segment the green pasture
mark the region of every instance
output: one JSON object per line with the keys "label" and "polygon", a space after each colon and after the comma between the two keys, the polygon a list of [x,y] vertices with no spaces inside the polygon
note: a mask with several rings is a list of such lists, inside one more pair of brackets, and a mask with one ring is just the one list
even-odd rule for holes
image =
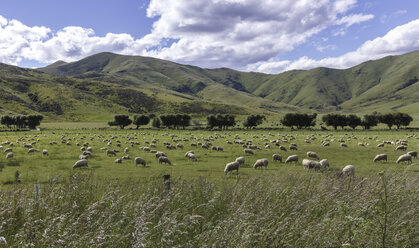
{"label": "green pasture", "polygon": [[[9,132],[0,133],[0,142],[9,141],[13,143],[14,158],[6,159],[4,153],[0,159],[0,181],[1,185],[13,183],[15,172],[19,169],[22,183],[45,183],[59,175],[65,176],[73,171],[72,167],[81,153],[80,148],[85,141],[93,148],[93,157],[89,159],[89,168],[76,170],[93,172],[96,179],[118,180],[137,179],[147,179],[169,174],[176,178],[192,179],[202,177],[214,181],[236,180],[237,176],[233,174],[224,175],[223,171],[226,163],[234,161],[236,157],[245,156],[246,162],[240,169],[238,178],[245,179],[255,177],[263,177],[269,175],[282,175],[292,173],[319,173],[305,171],[300,163],[308,151],[314,151],[319,155],[320,159],[327,158],[332,166],[322,174],[332,174],[337,176],[340,170],[346,165],[350,164],[356,166],[356,176],[364,176],[381,171],[387,171],[391,173],[406,171],[413,174],[419,172],[419,166],[415,157],[412,164],[395,164],[396,158],[408,151],[395,151],[396,145],[386,145],[382,149],[375,146],[383,140],[395,141],[401,139],[408,139],[408,150],[418,150],[419,141],[414,133],[405,131],[358,131],[354,132],[346,131],[274,131],[259,130],[223,131],[157,130],[140,129],[126,130],[111,129],[107,130],[67,130],[62,129],[53,131]],[[235,140],[235,136],[241,140],[250,141],[261,150],[254,150],[255,155],[244,155],[242,145],[226,143]],[[172,166],[158,163],[154,154],[141,150],[142,146],[147,146],[154,150],[163,151],[172,162]],[[214,146],[222,146],[225,151],[206,150],[200,147],[192,147],[191,143],[205,142],[206,138]],[[36,141],[34,148],[41,150],[46,148],[49,152],[49,156],[45,156],[40,152],[28,153],[28,148],[23,148],[23,142],[30,143]],[[261,158],[268,158],[270,162],[267,169],[253,169],[254,162]],[[372,163],[373,156],[385,152],[388,156],[388,162]],[[299,157],[299,164],[285,164],[284,161],[288,156],[296,153]],[[134,157],[142,157],[148,162],[146,167],[134,167]],[[198,161],[193,162],[184,157],[185,151],[194,150]],[[122,151],[115,157],[106,155],[103,147]],[[185,147],[181,149],[170,150],[165,147],[164,142],[168,142],[173,145],[181,144]],[[286,147],[288,151],[282,151],[270,141],[278,139],[283,140],[280,144]],[[272,156],[275,152],[282,155],[283,163],[272,162]],[[116,158],[120,158],[125,155],[129,155],[130,159],[123,161],[121,165],[114,162]],[[289,143],[295,143],[299,146],[297,151],[289,151]],[[348,147],[344,149],[337,140],[343,138]],[[322,139],[330,141],[330,147],[321,146]],[[150,147],[152,139],[157,139],[156,147]],[[129,147],[129,154],[124,154],[124,147]],[[62,144],[62,139],[69,141],[70,145]],[[130,145],[130,141],[139,142],[140,145]],[[310,143],[304,142],[309,137],[313,137]],[[186,139],[189,141],[173,141],[173,139]],[[109,147],[104,139],[113,142]],[[271,148],[265,148],[265,142],[270,144]],[[10,146],[3,144],[3,151]],[[116,147],[117,141],[120,141],[121,147]],[[49,144],[53,141],[57,142],[56,146]],[[358,146],[361,142],[366,146]],[[19,137],[25,137],[19,141]]]}

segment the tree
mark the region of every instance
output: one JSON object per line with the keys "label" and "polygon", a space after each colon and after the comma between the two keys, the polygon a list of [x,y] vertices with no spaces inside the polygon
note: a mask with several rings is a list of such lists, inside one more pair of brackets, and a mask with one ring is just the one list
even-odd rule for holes
{"label": "tree", "polygon": [[348,126],[349,126],[353,129],[354,129],[362,123],[361,118],[353,114],[352,114],[348,116],[347,115],[346,119]]}
{"label": "tree", "polygon": [[394,116],[394,123],[397,127],[398,130],[400,127],[401,126],[406,126],[410,125],[411,121],[413,121],[413,119],[409,114],[403,113],[395,113]]}
{"label": "tree", "polygon": [[296,126],[297,129],[300,129],[308,127],[315,126],[317,114],[315,113],[311,115],[307,114],[291,113],[287,113],[283,118],[280,123],[285,126],[291,127]]}
{"label": "tree", "polygon": [[219,114],[217,115],[211,115],[207,117],[207,124],[209,127],[211,129],[215,127],[217,127],[221,129],[228,129],[228,127],[236,125],[235,116],[231,115],[223,115]]}
{"label": "tree", "polygon": [[390,113],[382,115],[378,115],[378,121],[387,125],[391,131],[392,126],[395,125],[395,115]]}
{"label": "tree", "polygon": [[27,126],[31,129],[35,129],[37,125],[38,126],[39,126],[41,121],[43,120],[43,116],[41,115],[29,115],[27,118]]}
{"label": "tree", "polygon": [[251,115],[246,118],[247,119],[243,122],[243,126],[247,128],[251,127],[255,127],[263,123],[263,120],[266,120],[265,116],[261,115]]}
{"label": "tree", "polygon": [[118,126],[122,129],[124,129],[124,128],[132,123],[132,120],[128,118],[130,117],[126,115],[115,115],[114,117],[114,121],[108,122],[108,125],[111,126]]}
{"label": "tree", "polygon": [[379,123],[378,119],[376,115],[364,115],[362,120],[361,125],[362,126],[367,130],[371,128],[372,127],[377,126],[378,122]]}
{"label": "tree", "polygon": [[342,129],[347,125],[347,119],[345,115],[337,114],[327,114],[322,117],[322,121],[328,126],[334,126],[332,127],[336,130],[339,125]]}
{"label": "tree", "polygon": [[136,125],[136,129],[137,129],[142,125],[147,125],[150,121],[150,120],[149,116],[143,115],[137,116],[139,115],[135,115],[134,118],[133,124]]}
{"label": "tree", "polygon": [[154,117],[152,122],[152,126],[156,128],[160,128],[161,124],[160,118],[156,117]]}

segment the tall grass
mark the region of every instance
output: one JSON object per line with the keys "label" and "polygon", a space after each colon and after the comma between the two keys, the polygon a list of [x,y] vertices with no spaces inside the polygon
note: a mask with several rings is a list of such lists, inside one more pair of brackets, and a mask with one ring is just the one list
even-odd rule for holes
{"label": "tall grass", "polygon": [[419,243],[419,179],[417,175],[395,174],[372,174],[365,178],[357,177],[344,180],[336,177],[334,173],[310,174],[289,173],[279,176],[231,180],[223,184],[216,184],[203,178],[187,180],[176,178],[172,179],[170,190],[165,189],[162,178],[153,178],[120,182],[97,180],[91,172],[78,172],[54,179],[42,185],[40,199],[35,199],[33,186],[19,184],[0,189],[0,236],[4,236],[11,247],[344,247],[416,247]]}

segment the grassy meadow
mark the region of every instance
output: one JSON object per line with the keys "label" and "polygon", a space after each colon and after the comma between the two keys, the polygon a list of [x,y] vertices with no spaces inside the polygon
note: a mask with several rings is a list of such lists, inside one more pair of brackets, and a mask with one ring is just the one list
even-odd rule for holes
{"label": "grassy meadow", "polygon": [[[419,206],[419,166],[415,157],[412,164],[396,164],[396,159],[407,151],[395,151],[396,145],[375,146],[383,141],[407,140],[409,151],[419,149],[419,139],[412,131],[312,131],[256,130],[213,131],[195,130],[143,130],[93,129],[93,124],[85,129],[73,129],[74,125],[64,123],[58,130],[44,127],[44,131],[18,132],[0,132],[0,142],[11,141],[15,158],[5,160],[5,153],[0,159],[0,233],[11,247],[273,247],[416,247],[419,243]],[[322,172],[304,170],[300,162],[308,151],[315,151],[321,159],[328,158],[331,167]],[[81,153],[80,148],[86,141],[93,149],[88,168],[71,169]],[[235,173],[223,174],[225,164],[240,156],[245,156],[245,165],[240,168],[238,177]],[[242,144],[226,144],[237,139],[249,141],[261,148],[253,155],[244,155]],[[165,153],[174,165],[159,164],[154,154],[143,150],[144,145]],[[348,163],[356,167],[355,178],[341,178],[338,173]],[[223,146],[223,151],[206,150],[200,147],[191,147],[191,143],[205,142],[206,139],[214,146]],[[28,154],[22,143],[36,142],[35,149],[48,149],[49,155],[45,156],[40,152]],[[253,169],[253,164],[259,158],[269,158],[267,169]],[[291,154],[299,155],[299,164],[284,164],[284,160]],[[386,153],[389,161],[373,163],[372,159],[378,153]],[[166,190],[161,177],[165,174],[171,174],[171,190]],[[183,154],[194,149],[198,162],[188,161]],[[143,157],[147,163],[146,167],[134,166],[134,157]],[[116,157],[106,155],[103,147],[120,150]],[[168,150],[163,143],[183,144],[184,148]],[[282,154],[283,162],[271,162],[273,153]],[[278,139],[288,151],[282,151],[270,141]],[[40,183],[41,193],[39,199],[34,196],[34,186]],[[129,154],[130,158],[117,165],[113,160]],[[297,143],[298,151],[288,150],[291,143]],[[20,171],[20,183],[15,183],[15,172]],[[321,145],[322,139],[330,142],[329,148]],[[349,147],[340,147],[340,137]],[[124,147],[129,147],[129,152],[124,154]],[[11,146],[3,144],[3,151]],[[265,148],[265,142],[270,143],[270,148]],[[156,147],[150,147],[154,138]],[[131,141],[140,143],[131,146]]]}

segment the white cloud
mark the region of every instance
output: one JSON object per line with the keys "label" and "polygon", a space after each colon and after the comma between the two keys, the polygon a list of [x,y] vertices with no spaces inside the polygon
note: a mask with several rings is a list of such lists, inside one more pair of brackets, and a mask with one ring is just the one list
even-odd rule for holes
{"label": "white cloud", "polygon": [[[305,42],[314,35],[331,26],[347,26],[371,19],[372,15],[357,14],[345,15],[346,12],[356,6],[356,0],[320,0],[316,1],[298,0],[284,0],[280,1],[264,0],[151,0],[147,10],[148,17],[157,19],[154,23],[151,33],[140,39],[134,39],[130,34],[114,34],[110,33],[104,36],[97,36],[92,29],[80,27],[66,27],[56,32],[44,27],[28,27],[17,21],[0,18],[0,33],[9,28],[8,35],[9,39],[0,38],[0,61],[17,64],[21,59],[34,60],[45,63],[53,62],[57,60],[74,61],[95,53],[106,51],[134,55],[146,55],[206,67],[220,67],[224,66],[240,69],[246,68],[247,65],[270,60],[288,51]],[[33,32],[26,34],[12,28],[22,29],[18,24],[22,25]],[[1,48],[15,46],[13,56]],[[171,42],[167,45],[167,39]]]}
{"label": "white cloud", "polygon": [[356,50],[337,57],[331,57],[318,60],[311,59],[305,56],[295,61],[279,61],[275,62],[269,61],[265,63],[261,63],[250,65],[248,69],[262,72],[273,73],[277,73],[288,70],[297,69],[309,69],[317,67],[348,68],[368,60],[378,59],[390,55],[396,55],[419,49],[419,18],[406,24],[397,27],[388,32],[386,35],[367,41]]}

